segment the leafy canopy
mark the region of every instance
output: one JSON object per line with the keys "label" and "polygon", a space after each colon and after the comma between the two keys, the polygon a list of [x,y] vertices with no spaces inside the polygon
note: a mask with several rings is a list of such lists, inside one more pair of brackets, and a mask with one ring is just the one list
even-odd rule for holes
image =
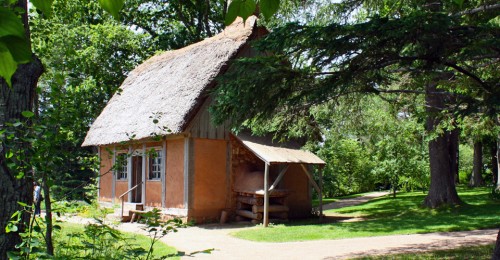
{"label": "leafy canopy", "polygon": [[[20,15],[21,14],[28,11],[16,5],[18,1],[12,0],[0,0],[0,77],[4,79],[10,87],[11,83],[11,78],[17,69],[17,65],[28,63],[31,59],[31,48],[29,40],[26,36],[26,32],[22,21]],[[124,0],[98,0],[103,9],[110,13],[117,18],[119,17],[118,11],[123,7]],[[52,13],[52,8],[53,0],[31,0],[30,3],[34,5],[45,17],[50,17]]]}

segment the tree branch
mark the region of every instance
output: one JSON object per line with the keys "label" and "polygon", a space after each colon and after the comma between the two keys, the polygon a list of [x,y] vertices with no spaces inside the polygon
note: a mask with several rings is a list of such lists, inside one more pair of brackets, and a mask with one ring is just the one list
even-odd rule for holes
{"label": "tree branch", "polygon": [[491,5],[485,5],[472,9],[466,10],[455,14],[452,16],[456,16],[469,15],[474,14],[479,12],[488,11],[496,9],[500,9],[500,4],[495,4]]}
{"label": "tree branch", "polygon": [[488,94],[491,94],[491,90],[489,86],[485,83],[477,76],[463,68],[454,63],[447,61],[446,61],[442,64],[448,66],[469,77],[473,79],[475,81],[479,83]]}

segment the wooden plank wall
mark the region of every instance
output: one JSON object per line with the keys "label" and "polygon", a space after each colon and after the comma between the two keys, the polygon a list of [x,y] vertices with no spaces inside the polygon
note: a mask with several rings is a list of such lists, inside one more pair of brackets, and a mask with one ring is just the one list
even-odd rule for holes
{"label": "wooden plank wall", "polygon": [[229,124],[229,120],[223,124],[219,126],[215,126],[211,119],[211,117],[208,108],[211,102],[211,99],[208,99],[202,107],[198,113],[192,121],[190,125],[189,131],[191,135],[191,137],[196,138],[214,139],[223,140],[229,140],[229,133],[230,129]]}

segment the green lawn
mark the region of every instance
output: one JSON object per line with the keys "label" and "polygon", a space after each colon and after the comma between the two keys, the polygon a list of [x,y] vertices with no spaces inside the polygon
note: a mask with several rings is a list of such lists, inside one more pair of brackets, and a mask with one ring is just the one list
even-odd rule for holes
{"label": "green lawn", "polygon": [[326,218],[327,223],[319,224],[317,219],[294,222],[287,224],[273,225],[269,228],[258,227],[233,233],[236,237],[249,240],[258,241],[276,242],[333,239],[400,234],[406,234],[483,229],[484,228],[498,228],[500,224],[500,202],[491,200],[489,196],[490,188],[478,188],[474,189],[458,188],[460,198],[467,204],[453,208],[446,208],[434,210],[420,207],[425,196],[422,192],[400,193],[394,198],[388,196],[376,199],[361,205],[328,211],[324,214],[330,214],[355,217],[362,217],[366,220],[355,222],[338,222],[333,219]]}
{"label": "green lawn", "polygon": [[461,247],[456,249],[448,250],[439,250],[423,253],[415,253],[395,254],[380,256],[367,257],[355,258],[357,260],[415,260],[413,259],[422,260],[429,260],[452,259],[490,259],[494,248],[494,244],[489,245],[473,246]]}
{"label": "green lawn", "polygon": [[[55,250],[56,259],[66,259],[70,256],[76,258],[81,258],[89,254],[90,249],[86,246],[93,242],[88,240],[84,235],[84,225],[64,222],[60,223],[56,224],[61,226],[61,230],[55,233],[54,237],[56,252]],[[111,237],[107,237],[104,239],[100,239],[94,243],[102,243],[97,247],[102,250],[108,250],[111,252],[106,252],[107,255],[117,255],[118,253],[123,254],[123,252],[126,248],[133,249],[140,247],[148,251],[150,244],[150,238],[144,235],[122,232],[121,232],[123,239],[115,239]],[[154,246],[154,256],[158,257],[177,253],[176,249],[158,241]],[[110,246],[102,246],[106,243],[106,239],[109,239],[117,248],[112,250]],[[171,259],[181,259],[178,257],[172,257]],[[118,251],[116,253],[112,252],[114,250]]]}

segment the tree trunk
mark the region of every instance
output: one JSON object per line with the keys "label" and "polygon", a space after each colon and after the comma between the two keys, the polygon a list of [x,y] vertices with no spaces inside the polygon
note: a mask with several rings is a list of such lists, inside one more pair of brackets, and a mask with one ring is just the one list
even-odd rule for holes
{"label": "tree trunk", "polygon": [[473,171],[469,184],[469,186],[474,187],[478,187],[483,185],[484,181],[482,177],[482,170],[483,166],[482,162],[483,154],[482,152],[483,146],[482,142],[478,141],[475,141],[474,144],[473,166]]}
{"label": "tree trunk", "polygon": [[458,127],[451,131],[450,136],[450,144],[449,142],[450,151],[451,167],[451,171],[454,177],[454,181],[456,185],[459,183],[459,141],[460,131]]}
{"label": "tree trunk", "polygon": [[46,225],[45,238],[46,246],[47,246],[46,250],[47,254],[51,255],[52,256],[54,255],[54,251],[52,235],[53,227],[52,217],[51,202],[49,187],[47,183],[47,177],[45,173],[43,175],[42,187],[44,195],[45,201],[45,208],[46,214],[45,219]]}
{"label": "tree trunk", "polygon": [[498,171],[497,152],[497,146],[496,142],[493,142],[491,146],[490,152],[491,158],[492,176],[492,184],[494,184],[495,185],[498,181]]}
{"label": "tree trunk", "polygon": [[[20,238],[19,233],[5,233],[5,228],[11,216],[17,211],[22,210],[22,207],[16,202],[23,202],[29,205],[33,204],[33,199],[32,192],[33,188],[32,181],[28,176],[18,179],[16,170],[8,168],[8,161],[6,154],[17,149],[27,149],[30,143],[16,143],[16,147],[1,139],[0,152],[0,205],[2,205],[2,210],[0,210],[0,259],[7,259],[6,252],[14,249],[15,245],[20,242]],[[32,111],[35,88],[39,77],[43,70],[42,66],[39,60],[35,57],[33,61],[27,64],[20,65],[17,70],[12,79],[12,87],[7,86],[4,80],[0,79],[1,86],[0,101],[0,129],[5,129],[6,123],[26,119],[22,117],[21,112],[26,111]],[[29,213],[22,214],[22,223],[19,227],[19,232],[23,232],[30,217]],[[27,161],[18,161],[16,167],[22,167]],[[29,173],[25,172],[26,176]]]}
{"label": "tree trunk", "polygon": [[491,259],[494,260],[500,260],[500,229],[497,236],[497,238],[495,248]]}
{"label": "tree trunk", "polygon": [[[30,215],[27,211],[21,215],[21,222],[18,226],[18,232],[6,233],[5,228],[11,217],[15,212],[24,209],[17,202],[23,202],[29,205],[33,204],[33,186],[32,181],[27,170],[29,157],[27,150],[29,143],[21,141],[14,143],[3,138],[0,142],[0,203],[1,207],[0,214],[0,260],[7,259],[7,251],[15,250],[15,245],[21,241],[19,233],[23,232],[29,223]],[[42,63],[33,55],[33,60],[29,63],[20,65],[12,78],[12,87],[8,86],[3,79],[0,79],[0,129],[5,130],[8,122],[25,121],[27,120],[21,116],[23,111],[32,111],[33,107],[37,82],[43,71]],[[15,149],[21,149],[26,152],[22,154],[28,156],[14,162],[17,167],[24,167],[25,178],[16,178],[18,171],[9,167],[9,163],[12,163],[15,156],[11,158],[7,158],[9,153],[17,150]],[[30,36],[28,22],[27,11],[22,16],[28,41],[30,41]],[[22,9],[27,10],[27,0],[18,0],[18,6]]]}
{"label": "tree trunk", "polygon": [[[458,196],[455,186],[454,174],[453,170],[457,163],[455,147],[458,139],[454,137],[452,133],[448,131],[444,131],[438,135],[435,139],[429,142],[430,170],[431,178],[429,192],[424,201],[424,205],[428,207],[435,208],[444,205],[454,205],[462,203]],[[444,95],[436,88],[436,84],[428,84],[426,88],[426,100],[428,117],[427,120],[427,131],[431,132],[435,131],[441,120],[439,113],[444,109]]]}
{"label": "tree trunk", "polygon": [[[497,141],[496,147],[497,147],[496,151],[497,167],[497,176],[496,189],[500,189],[500,136],[499,134]],[[498,125],[498,122],[497,123]]]}

